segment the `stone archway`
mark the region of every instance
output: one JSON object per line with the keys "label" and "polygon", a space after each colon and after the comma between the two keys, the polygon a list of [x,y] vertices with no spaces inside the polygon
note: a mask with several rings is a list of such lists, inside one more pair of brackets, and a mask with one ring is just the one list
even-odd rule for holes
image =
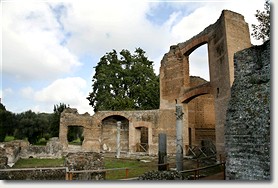
{"label": "stone archway", "polygon": [[[224,125],[226,118],[226,111],[230,95],[230,91],[234,78],[234,64],[233,57],[234,53],[251,46],[249,28],[242,15],[228,10],[223,10],[219,19],[213,24],[204,29],[203,31],[187,41],[170,47],[170,51],[165,54],[161,62],[160,73],[160,109],[175,109],[176,99],[180,104],[186,100],[191,100],[188,96],[194,97],[197,94],[211,93],[214,98],[215,114],[216,146],[218,154],[224,154]],[[189,56],[192,52],[203,44],[207,44],[208,52],[210,81],[209,83],[210,87],[196,88],[192,90],[189,73]],[[188,137],[188,120],[184,120],[184,124],[185,130],[184,137]],[[188,109],[187,105],[185,102],[184,105],[185,116],[187,119]],[[201,92],[200,89],[208,90]]]}
{"label": "stone archway", "polygon": [[[126,118],[122,116],[118,115],[110,115],[112,116],[105,117],[101,122],[101,137],[100,135],[101,141],[101,151],[106,152],[116,152],[117,148],[117,136],[121,137],[120,138],[120,148],[121,152],[129,152],[129,120]],[[120,121],[120,132],[118,132],[117,127],[117,125]],[[116,135],[119,134],[121,135]]]}

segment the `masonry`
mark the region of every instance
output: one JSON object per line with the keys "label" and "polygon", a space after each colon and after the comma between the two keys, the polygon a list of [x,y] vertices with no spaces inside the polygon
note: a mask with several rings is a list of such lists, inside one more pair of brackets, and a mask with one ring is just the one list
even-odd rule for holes
{"label": "masonry", "polygon": [[267,41],[262,45],[243,50],[235,54],[235,80],[231,90],[232,94],[227,111],[227,119],[225,127],[225,133],[227,160],[226,174],[228,179],[239,180],[270,180],[271,158],[271,149],[270,144],[271,138],[270,113],[271,97],[270,93],[271,89],[270,84],[271,77],[270,50],[270,41]]}
{"label": "masonry", "polygon": [[[144,152],[150,155],[156,155],[158,147],[158,133],[166,133],[167,137],[167,151],[174,154],[176,145],[175,108],[176,102],[182,104],[184,113],[182,134],[184,147],[191,145],[200,145],[202,140],[209,139],[215,144],[218,154],[224,154],[224,126],[226,119],[226,112],[231,93],[230,90],[234,80],[234,71],[233,56],[235,52],[247,48],[251,46],[249,30],[243,16],[237,13],[227,10],[223,10],[221,15],[215,23],[209,26],[188,41],[171,46],[169,52],[166,53],[161,61],[160,72],[160,109],[145,111],[100,111],[92,116],[88,114],[78,114],[77,109],[67,109],[62,113],[60,121],[60,133],[59,138],[65,152],[69,148],[67,137],[68,127],[73,126],[82,126],[84,129],[84,139],[82,145],[82,151],[109,152],[116,152],[117,122],[121,122],[121,151],[130,154],[135,154],[139,152]],[[208,47],[208,51],[210,82],[198,77],[191,77],[189,74],[189,55],[196,49],[206,43]]]}

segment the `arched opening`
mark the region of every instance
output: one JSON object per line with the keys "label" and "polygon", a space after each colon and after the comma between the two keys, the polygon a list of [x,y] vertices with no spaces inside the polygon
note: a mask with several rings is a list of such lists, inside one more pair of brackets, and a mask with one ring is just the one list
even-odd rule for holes
{"label": "arched opening", "polygon": [[[204,94],[198,95],[193,96],[189,96],[189,99],[185,99],[184,103],[187,103],[188,107],[188,139],[189,147],[194,151],[195,155],[204,155],[204,157],[214,155],[216,151],[215,147],[216,141],[215,123],[215,119],[214,96],[211,94]],[[200,85],[208,83],[208,82],[201,78],[197,77],[191,77],[191,81],[192,85]],[[200,153],[201,149],[203,151]],[[191,154],[193,153],[189,153],[189,155]]]}
{"label": "arched opening", "polygon": [[210,75],[208,55],[208,43],[198,43],[184,54],[188,56],[189,66],[190,84],[190,88],[193,88],[192,93],[197,93],[184,100],[184,102],[188,104],[188,140],[189,146],[193,148],[197,147],[201,148],[208,147],[210,151],[215,149],[214,147],[216,142],[215,135],[215,120],[214,97],[212,94],[208,94],[211,91],[206,90],[208,93],[198,93],[202,90],[201,88],[205,89],[204,85],[205,86],[209,84],[210,79]]}
{"label": "arched opening", "polygon": [[[101,136],[102,140],[101,141],[101,150],[104,152],[116,152],[119,146],[120,148],[120,152],[128,152],[129,150],[129,120],[122,116],[117,115],[113,115],[105,118],[102,121],[101,132]],[[117,143],[117,139],[119,139],[119,143]],[[120,126],[118,130],[118,125]]]}
{"label": "arched opening", "polygon": [[208,47],[207,43],[206,43],[195,49],[189,56],[189,75],[192,76],[200,77],[208,81],[210,81],[209,63],[208,58]]}

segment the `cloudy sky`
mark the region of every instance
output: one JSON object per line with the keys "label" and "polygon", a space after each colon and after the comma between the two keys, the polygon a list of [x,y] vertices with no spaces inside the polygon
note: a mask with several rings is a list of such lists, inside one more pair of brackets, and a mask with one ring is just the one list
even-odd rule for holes
{"label": "cloudy sky", "polygon": [[[31,109],[36,112],[53,112],[53,104],[65,103],[78,109],[80,113],[88,112],[93,115],[93,109],[89,105],[86,98],[91,90],[93,72],[101,56],[113,49],[118,50],[127,49],[132,52],[139,46],[146,51],[147,56],[155,63],[154,69],[158,75],[159,71],[160,61],[164,54],[168,52],[171,45],[186,41],[203,30],[207,26],[214,23],[219,17],[223,9],[228,9],[244,15],[246,21],[250,24],[257,23],[254,15],[257,9],[263,10],[265,0],[233,0],[203,1],[199,0],[183,1],[91,1],[80,0],[76,1],[22,1],[2,0],[1,5],[2,14],[1,19],[2,28],[1,69],[1,82],[0,91],[1,99],[7,110],[18,113]],[[207,60],[207,46],[205,45],[195,50],[190,57],[190,74],[202,77],[209,80]],[[262,44],[252,39],[252,44]]]}

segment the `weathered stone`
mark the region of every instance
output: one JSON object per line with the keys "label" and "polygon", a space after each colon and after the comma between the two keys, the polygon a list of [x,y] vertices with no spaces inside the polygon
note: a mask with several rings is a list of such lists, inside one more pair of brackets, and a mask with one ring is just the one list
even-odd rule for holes
{"label": "weathered stone", "polygon": [[66,168],[62,167],[60,168],[40,168],[20,169],[0,169],[0,180],[65,180],[66,170]]}
{"label": "weathered stone", "polygon": [[228,179],[243,180],[271,180],[270,169],[271,166],[270,161],[271,152],[270,141],[270,101],[271,95],[270,78],[271,74],[270,63],[270,40],[262,45],[253,47],[236,53],[234,57],[235,71],[235,80],[230,93],[232,93],[227,112],[227,119],[225,127],[225,137],[227,157],[226,173]]}
{"label": "weathered stone", "polygon": [[27,147],[22,148],[20,152],[20,157],[23,158],[31,158],[29,157],[36,158],[61,158],[63,153],[62,146],[58,138],[54,137],[55,138],[49,138],[51,139],[47,142],[46,146],[37,146],[31,145]]}
{"label": "weathered stone", "polygon": [[[91,170],[100,170],[104,169],[104,166],[103,155],[99,153],[91,152],[80,152],[76,153],[70,153],[66,156],[65,161],[65,166],[68,167],[69,171]],[[100,180],[105,178],[105,173],[103,172],[86,172],[82,173],[76,174],[75,179],[82,180]]]}
{"label": "weathered stone", "polygon": [[0,169],[6,168],[8,163],[8,157],[6,156],[6,152],[4,148],[2,147],[0,147]]}
{"label": "weathered stone", "polygon": [[144,175],[139,176],[137,180],[184,180],[182,173],[180,173],[176,171],[150,171],[143,174]]}
{"label": "weathered stone", "polygon": [[[230,89],[234,80],[234,75],[233,56],[235,52],[247,48],[251,46],[249,30],[243,16],[237,13],[227,10],[223,10],[221,15],[215,23],[210,25],[198,34],[187,41],[176,45],[171,46],[169,52],[165,54],[161,61],[160,74],[160,107],[158,110],[138,111],[104,111],[98,112],[92,116],[85,114],[78,114],[77,109],[67,109],[61,114],[59,139],[63,146],[64,151],[68,150],[67,132],[69,126],[80,126],[84,127],[84,140],[82,144],[82,151],[107,152],[116,152],[116,122],[120,119],[123,125],[121,133],[121,151],[130,154],[135,154],[141,150],[138,148],[147,148],[146,153],[150,155],[156,155],[158,146],[158,133],[167,133],[167,150],[169,154],[174,154],[176,146],[175,109],[176,100],[182,107],[184,112],[182,137],[183,137],[183,146],[194,145],[200,145],[203,140],[209,140],[216,145],[218,154],[224,154],[224,124],[226,120],[226,111],[230,95]],[[190,77],[189,72],[189,57],[192,52],[203,44],[208,44],[208,50],[210,73],[210,83],[198,77]],[[266,78],[261,78],[259,82],[263,82]]]}
{"label": "weathered stone", "polygon": [[20,140],[13,140],[15,141],[5,142],[1,143],[1,147],[5,149],[5,155],[3,156],[7,157],[8,160],[7,163],[8,166],[13,166],[20,157],[20,154],[22,150],[30,146],[28,141]]}

